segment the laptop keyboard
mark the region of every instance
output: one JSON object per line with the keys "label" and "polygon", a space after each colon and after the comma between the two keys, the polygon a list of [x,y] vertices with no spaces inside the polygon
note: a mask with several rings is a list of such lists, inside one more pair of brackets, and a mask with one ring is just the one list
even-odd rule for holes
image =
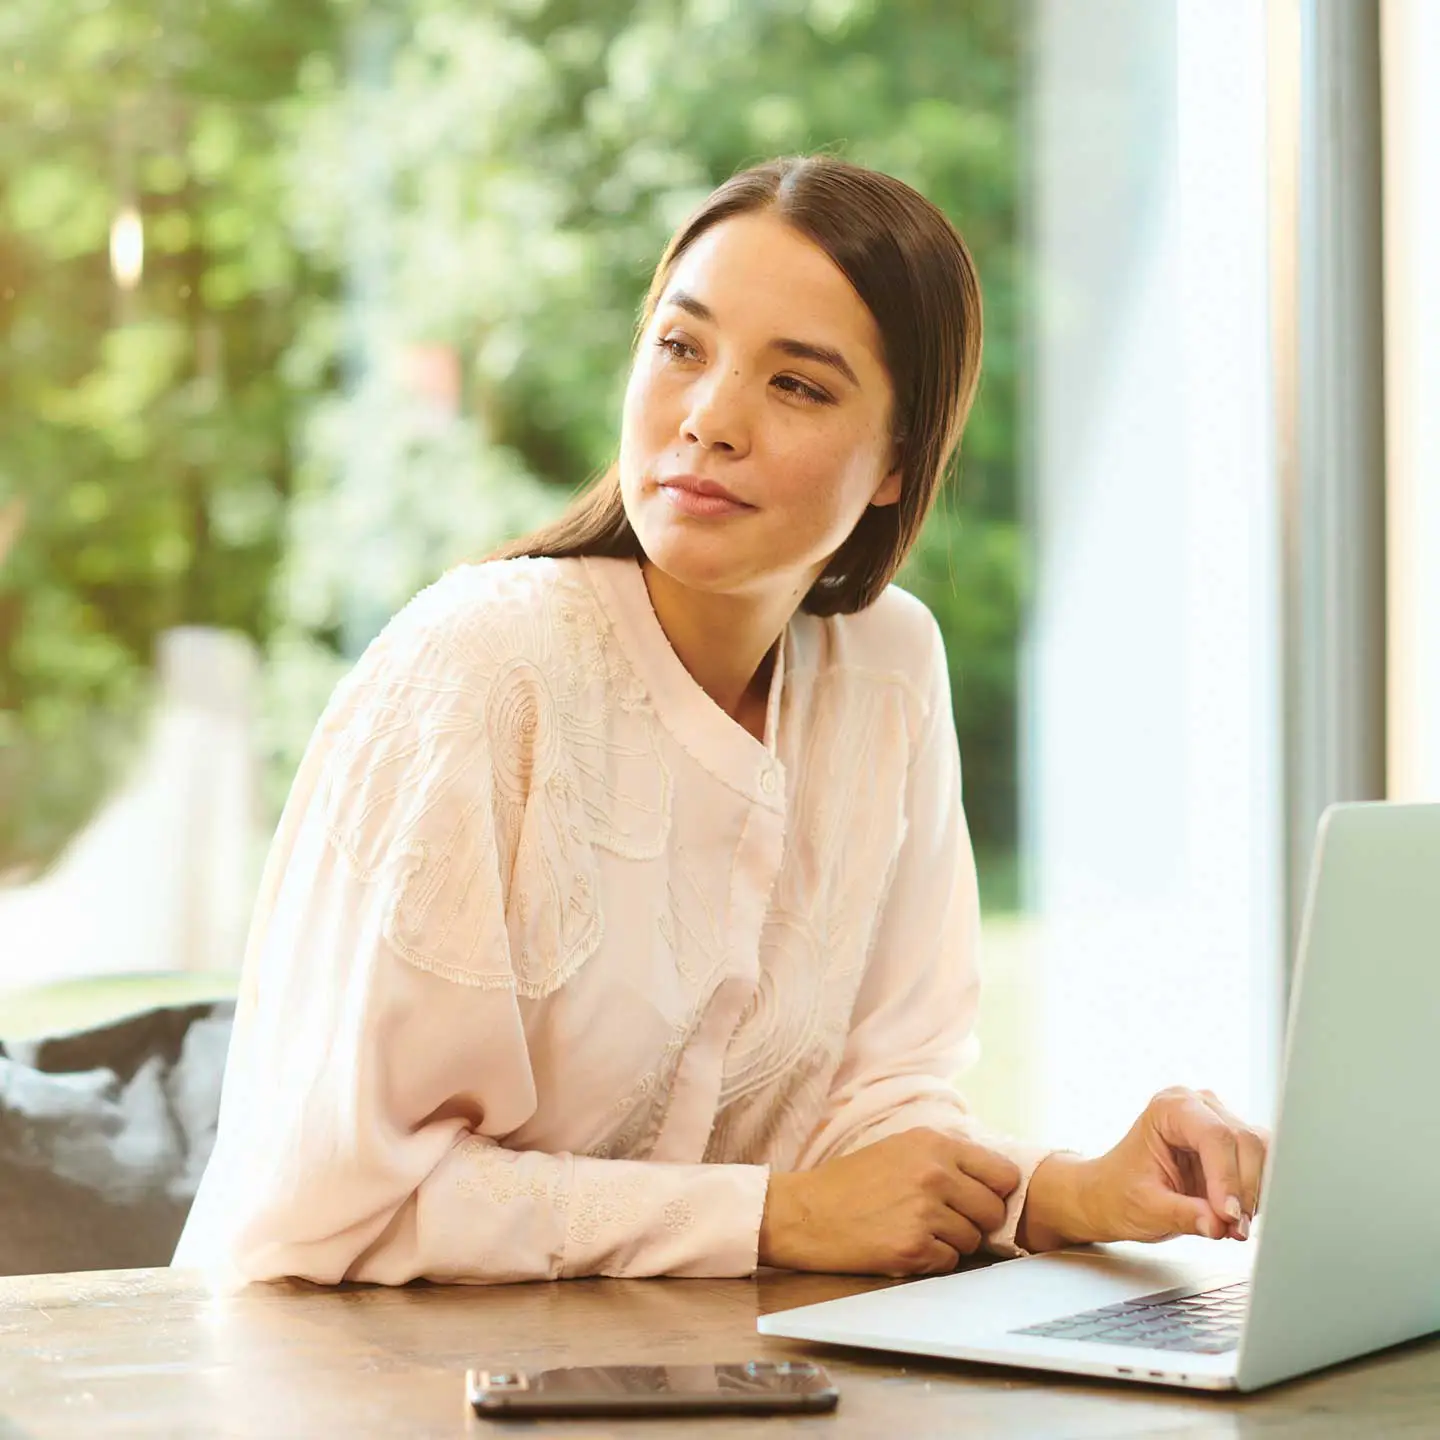
{"label": "laptop keyboard", "polygon": [[1188,1294],[1176,1295],[1173,1291],[1137,1298],[1020,1329],[1011,1333],[1217,1355],[1237,1348],[1248,1296],[1249,1282],[1244,1280]]}

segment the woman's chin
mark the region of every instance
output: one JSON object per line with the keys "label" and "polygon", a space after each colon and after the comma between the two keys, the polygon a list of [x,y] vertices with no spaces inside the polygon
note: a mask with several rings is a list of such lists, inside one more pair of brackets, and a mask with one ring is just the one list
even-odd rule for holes
{"label": "woman's chin", "polygon": [[673,582],[688,589],[708,593],[726,593],[743,587],[754,578],[754,555],[741,553],[738,545],[715,534],[678,534],[675,527],[666,526],[640,536],[642,548],[648,561]]}

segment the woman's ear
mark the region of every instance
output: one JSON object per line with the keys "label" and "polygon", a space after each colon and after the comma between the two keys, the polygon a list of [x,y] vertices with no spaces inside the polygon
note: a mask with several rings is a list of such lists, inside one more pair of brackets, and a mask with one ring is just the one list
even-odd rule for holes
{"label": "woman's ear", "polygon": [[903,472],[897,468],[886,475],[872,497],[870,504],[883,507],[897,503],[901,495]]}

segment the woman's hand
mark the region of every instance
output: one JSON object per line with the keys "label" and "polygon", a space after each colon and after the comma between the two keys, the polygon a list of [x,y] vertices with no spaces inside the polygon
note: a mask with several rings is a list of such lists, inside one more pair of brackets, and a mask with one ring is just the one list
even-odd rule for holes
{"label": "woman's hand", "polygon": [[759,1263],[790,1269],[904,1276],[945,1273],[955,1268],[961,1255],[975,1254],[985,1234],[1002,1226],[1005,1216],[1005,1199],[1020,1182],[1019,1169],[1007,1158],[975,1142],[916,1127],[804,1172],[771,1174],[760,1235]]}
{"label": "woman's hand", "polygon": [[1156,1095],[1122,1141],[1098,1160],[1055,1154],[1040,1164],[1031,1180],[1017,1241],[1024,1249],[1045,1250],[1069,1244],[1120,1240],[1159,1241],[1183,1234],[1246,1240],[1261,1199],[1261,1179],[1270,1137],[1266,1131],[1244,1124],[1229,1112],[1212,1092],[1173,1088]]}

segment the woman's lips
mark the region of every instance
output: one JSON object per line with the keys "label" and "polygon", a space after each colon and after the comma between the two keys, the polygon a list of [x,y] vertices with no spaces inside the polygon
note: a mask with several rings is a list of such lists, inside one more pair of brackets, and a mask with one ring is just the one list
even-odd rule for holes
{"label": "woman's lips", "polygon": [[756,508],[737,499],[713,484],[703,484],[682,478],[658,482],[658,487],[661,493],[680,513],[700,518],[718,518],[750,511]]}

